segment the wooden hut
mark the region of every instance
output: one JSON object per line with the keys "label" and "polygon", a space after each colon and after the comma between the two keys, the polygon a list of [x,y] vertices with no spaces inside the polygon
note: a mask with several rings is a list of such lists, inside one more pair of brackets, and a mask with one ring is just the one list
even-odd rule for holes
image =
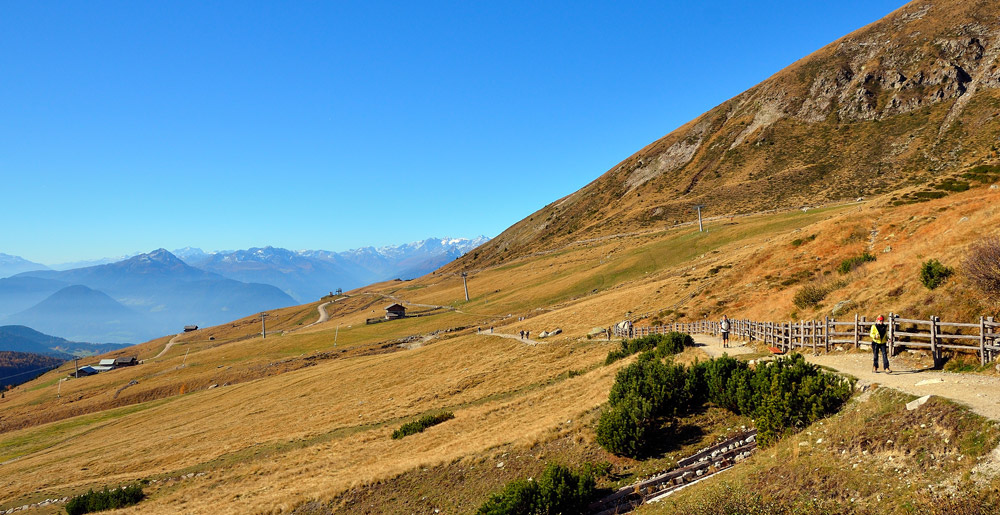
{"label": "wooden hut", "polygon": [[403,318],[406,316],[406,308],[400,304],[395,303],[384,308],[386,312],[385,318],[388,320]]}

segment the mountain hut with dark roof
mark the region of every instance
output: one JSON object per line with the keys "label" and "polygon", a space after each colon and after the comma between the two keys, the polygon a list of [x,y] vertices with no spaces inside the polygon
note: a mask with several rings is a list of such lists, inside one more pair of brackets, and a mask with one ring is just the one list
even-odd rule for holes
{"label": "mountain hut with dark roof", "polygon": [[128,357],[119,357],[114,359],[114,365],[117,369],[117,367],[130,366],[134,366],[138,364],[137,357],[133,356]]}
{"label": "mountain hut with dark roof", "polygon": [[395,303],[386,307],[385,308],[386,314],[385,316],[386,320],[398,319],[406,317],[406,308],[400,304]]}

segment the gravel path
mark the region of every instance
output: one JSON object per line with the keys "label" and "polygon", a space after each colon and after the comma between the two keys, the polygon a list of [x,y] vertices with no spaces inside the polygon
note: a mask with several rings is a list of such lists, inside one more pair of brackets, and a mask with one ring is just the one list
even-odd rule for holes
{"label": "gravel path", "polygon": [[[896,389],[913,395],[922,396],[930,394],[947,398],[965,405],[978,414],[994,420],[1000,420],[1000,397],[993,392],[1000,391],[1000,378],[986,375],[953,373],[908,366],[907,361],[897,356],[889,360],[893,371],[890,375],[883,372],[876,373],[872,372],[872,355],[865,353],[848,353],[844,352],[814,356],[810,353],[802,353],[808,361],[831,368],[858,378],[860,384],[877,384]],[[695,335],[694,340],[709,354],[714,357],[719,356],[725,351],[732,355],[756,352],[749,347],[738,347],[723,349],[719,338],[707,335]]]}
{"label": "gravel path", "polygon": [[183,335],[183,333],[180,333],[171,338],[160,353],[153,357],[152,359],[156,359],[159,358],[168,352],[171,347],[176,343],[176,339]]}

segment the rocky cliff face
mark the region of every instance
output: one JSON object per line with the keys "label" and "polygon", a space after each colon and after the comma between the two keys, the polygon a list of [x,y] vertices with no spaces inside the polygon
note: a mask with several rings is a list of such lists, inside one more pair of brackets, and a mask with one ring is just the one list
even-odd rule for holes
{"label": "rocky cliff face", "polygon": [[875,23],[843,37],[638,151],[578,192],[549,205],[509,229],[480,250],[478,264],[466,257],[455,265],[472,268],[572,241],[669,225],[692,218],[690,207],[705,203],[707,216],[811,205],[888,192],[903,192],[930,187],[975,165],[997,163],[1000,104],[1000,3],[991,1],[916,0]]}

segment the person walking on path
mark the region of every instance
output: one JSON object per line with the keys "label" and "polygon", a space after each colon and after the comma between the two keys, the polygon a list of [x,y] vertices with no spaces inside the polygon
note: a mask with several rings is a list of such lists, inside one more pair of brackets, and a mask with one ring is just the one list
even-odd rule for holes
{"label": "person walking on path", "polygon": [[729,342],[730,322],[727,316],[724,314],[720,323],[720,330],[724,348],[729,347]]}
{"label": "person walking on path", "polygon": [[524,330],[521,330],[520,333],[520,339],[524,339]]}
{"label": "person walking on path", "polygon": [[881,352],[884,369],[886,373],[891,373],[887,354],[888,342],[890,341],[889,334],[888,325],[884,323],[884,317],[880,314],[871,328],[870,335],[872,341],[873,357],[873,372],[878,373],[878,361],[879,353]]}

